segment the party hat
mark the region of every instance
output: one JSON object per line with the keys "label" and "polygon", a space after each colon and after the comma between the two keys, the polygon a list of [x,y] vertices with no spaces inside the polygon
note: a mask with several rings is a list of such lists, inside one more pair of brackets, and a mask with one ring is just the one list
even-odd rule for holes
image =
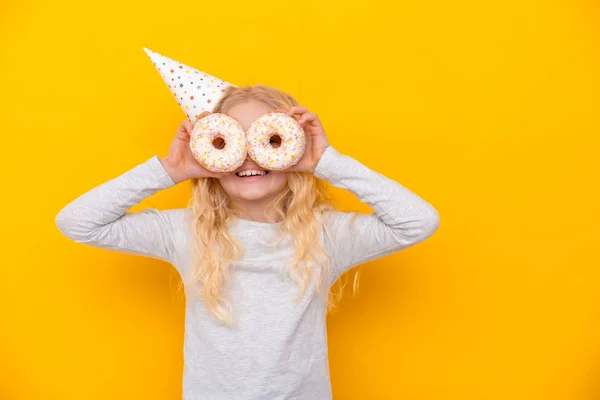
{"label": "party hat", "polygon": [[144,50],[150,58],[158,71],[192,124],[194,124],[203,111],[212,111],[214,106],[222,96],[226,88],[234,85],[215,77],[145,48]]}

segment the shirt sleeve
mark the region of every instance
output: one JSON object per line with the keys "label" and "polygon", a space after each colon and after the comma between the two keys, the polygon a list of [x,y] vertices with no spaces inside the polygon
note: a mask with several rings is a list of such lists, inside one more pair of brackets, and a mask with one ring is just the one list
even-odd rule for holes
{"label": "shirt sleeve", "polygon": [[342,155],[329,146],[321,157],[315,171],[315,176],[328,182],[335,187],[346,189],[358,197],[360,201],[365,202],[373,209],[374,214],[364,214],[333,212],[326,226],[325,233],[325,246],[332,262],[332,273],[334,280],[352,267],[405,249],[429,238],[439,228],[439,215],[436,209],[417,195],[398,183],[368,168],[351,157]]}
{"label": "shirt sleeve", "polygon": [[161,190],[175,186],[174,182],[156,155],[145,162],[119,176],[92,189],[74,200],[63,208],[56,217],[56,225],[65,236],[75,241],[96,247],[160,259],[174,264],[176,227],[179,223],[179,210],[160,211],[153,208],[134,213],[127,211],[133,206],[138,204],[144,199]]}

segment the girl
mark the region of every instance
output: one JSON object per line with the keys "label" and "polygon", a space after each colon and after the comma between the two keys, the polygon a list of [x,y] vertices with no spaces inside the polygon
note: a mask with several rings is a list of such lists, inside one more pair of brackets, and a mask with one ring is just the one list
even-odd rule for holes
{"label": "girl", "polygon": [[[371,170],[352,158],[339,154],[329,143],[318,117],[300,105],[289,95],[273,88],[258,85],[249,87],[229,87],[212,111],[225,113],[237,119],[246,130],[258,118],[268,112],[281,109],[297,119],[308,137],[305,153],[297,165],[283,172],[263,170],[249,158],[235,173],[221,174],[209,172],[194,160],[189,146],[191,122],[182,122],[166,158],[154,156],[136,167],[80,196],[60,211],[55,222],[63,234],[75,241],[98,247],[157,258],[171,263],[181,275],[187,296],[184,347],[183,400],[227,399],[331,399],[326,330],[327,293],[338,277],[352,267],[410,247],[430,237],[439,227],[439,217],[435,208],[401,185]],[[150,195],[189,179],[192,181],[192,197],[188,208],[163,211],[149,209],[135,213],[127,211]],[[322,181],[348,190],[370,205],[375,214],[351,214],[334,211],[326,200]]]}

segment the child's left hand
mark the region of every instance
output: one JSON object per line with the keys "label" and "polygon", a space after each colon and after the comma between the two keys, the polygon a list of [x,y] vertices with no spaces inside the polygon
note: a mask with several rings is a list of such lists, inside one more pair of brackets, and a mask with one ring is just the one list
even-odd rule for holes
{"label": "child's left hand", "polygon": [[299,115],[298,121],[305,133],[306,139],[306,145],[304,153],[300,161],[295,165],[287,169],[287,171],[292,171],[309,172],[314,173],[316,167],[321,157],[329,145],[324,129],[317,115],[308,111],[307,107],[295,106],[288,110],[286,114],[291,117]]}

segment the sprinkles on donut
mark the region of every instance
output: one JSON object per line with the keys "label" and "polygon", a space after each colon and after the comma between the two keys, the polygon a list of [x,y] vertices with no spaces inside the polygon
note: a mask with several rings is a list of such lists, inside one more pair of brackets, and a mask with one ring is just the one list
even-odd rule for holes
{"label": "sprinkles on donut", "polygon": [[[190,137],[190,148],[195,159],[203,166],[207,169],[214,172],[232,172],[241,166],[244,162],[247,156],[246,136],[243,128],[239,122],[232,117],[225,114],[218,113],[214,113],[198,120],[195,124]],[[223,147],[219,148],[215,146],[215,139],[221,139],[223,143]]]}
{"label": "sprinkles on donut", "polygon": [[[270,170],[284,170],[298,163],[304,153],[306,142],[304,131],[298,122],[293,118],[284,113],[278,112],[272,112],[264,115],[256,120],[250,127],[247,133],[247,144],[248,154],[260,167]],[[282,142],[276,147],[271,144],[273,137],[278,137]]]}

